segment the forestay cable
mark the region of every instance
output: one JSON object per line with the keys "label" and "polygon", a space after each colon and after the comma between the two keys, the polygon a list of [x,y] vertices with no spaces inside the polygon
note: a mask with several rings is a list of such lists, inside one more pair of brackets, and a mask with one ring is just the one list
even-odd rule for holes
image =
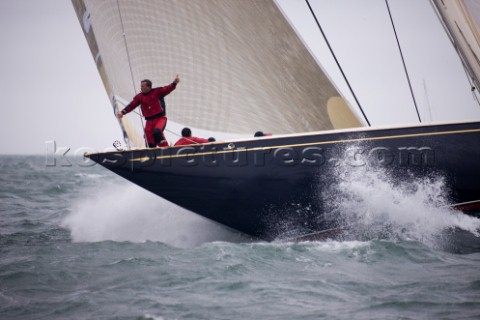
{"label": "forestay cable", "polygon": [[309,2],[309,0],[305,0],[308,7],[325,41],[342,75],[358,106],[364,118],[368,125],[368,126],[372,126],[371,125],[369,121],[354,92],[339,62],[324,32]]}
{"label": "forestay cable", "polygon": [[410,91],[419,121],[420,123],[422,122],[415,97],[408,72],[403,54],[399,41],[395,26],[391,12],[389,5],[388,0],[385,0],[390,19],[395,36],[397,44],[400,54],[404,69],[409,87]]}

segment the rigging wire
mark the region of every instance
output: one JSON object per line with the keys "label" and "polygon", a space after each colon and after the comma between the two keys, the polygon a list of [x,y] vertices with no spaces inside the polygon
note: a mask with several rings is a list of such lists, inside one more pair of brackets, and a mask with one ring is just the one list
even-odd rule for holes
{"label": "rigging wire", "polygon": [[343,77],[359,108],[369,127],[371,125],[366,115],[357,98],[355,93],[348,80],[335,54],[317,18],[309,2],[309,0],[305,0],[308,7],[321,33],[330,51]]}
{"label": "rigging wire", "polygon": [[[171,133],[173,135],[178,137],[179,138],[184,138],[189,141],[193,143],[191,144],[199,144],[199,143],[187,138],[188,137],[183,137],[182,135],[175,132],[171,130],[165,128],[164,131],[165,133],[165,131]],[[175,142],[173,142],[171,146],[173,146]]]}
{"label": "rigging wire", "polygon": [[[121,26],[122,28],[122,35],[124,40],[129,68],[132,82],[134,93],[136,92],[134,76],[130,55],[130,53],[128,47],[124,25],[122,14],[121,12],[119,0],[117,0],[117,6],[119,14]],[[135,110],[134,112],[140,117],[140,119],[143,131],[145,130],[145,127],[142,115],[141,113]],[[146,137],[144,134],[144,141],[146,146],[148,146],[148,142]]]}
{"label": "rigging wire", "polygon": [[471,88],[471,92],[474,99],[480,107],[480,101],[478,95],[478,91],[475,85],[475,84],[469,75],[466,67],[462,63],[465,74],[466,74],[467,80],[469,83]]}
{"label": "rigging wire", "polygon": [[426,103],[428,114],[428,119],[430,122],[433,121],[431,106],[429,99],[429,95],[427,89],[427,85],[424,79],[423,81],[423,85],[426,99]]}
{"label": "rigging wire", "polygon": [[430,3],[431,6],[441,24],[449,39],[460,60],[467,79],[470,85],[470,89],[473,97],[476,102],[480,107],[480,101],[478,95],[478,87],[474,79],[476,78],[472,76],[472,72],[468,66],[468,62],[466,62],[465,58],[461,53],[460,49],[456,42],[453,34],[445,22],[443,18],[439,8],[434,4],[433,0],[431,0]]}
{"label": "rigging wire", "polygon": [[179,134],[173,131],[166,128],[163,130],[166,131],[172,134],[173,135],[177,136],[178,137],[182,137],[181,134]]}
{"label": "rigging wire", "polygon": [[395,36],[397,44],[403,65],[410,91],[419,121],[420,123],[422,122],[417,104],[415,96],[413,90],[407,67],[405,61],[404,56],[402,51],[397,33],[393,19],[388,1],[389,0],[385,0],[390,19]]}
{"label": "rigging wire", "polygon": [[463,62],[463,59],[461,59],[462,61],[462,66],[466,76],[467,80],[468,81],[470,86],[470,90],[474,99],[480,107],[480,102],[477,92],[478,94],[478,91],[476,85],[474,81],[470,75],[467,68]]}
{"label": "rigging wire", "polygon": [[119,0],[117,0],[117,6],[119,14],[122,30],[122,34],[126,50],[129,66],[132,83],[134,91],[134,93],[136,89],[135,86],[135,81],[134,79],[132,67],[128,45],[126,38],[126,36],[123,19],[121,11],[120,6]]}

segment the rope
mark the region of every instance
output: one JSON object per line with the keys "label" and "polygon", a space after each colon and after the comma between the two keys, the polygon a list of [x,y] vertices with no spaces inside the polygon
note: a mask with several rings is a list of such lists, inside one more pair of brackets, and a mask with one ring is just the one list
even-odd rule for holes
{"label": "rope", "polygon": [[164,129],[164,131],[167,131],[172,134],[178,137],[183,138],[189,141],[193,144],[201,144],[197,142],[192,140],[187,137],[184,137],[179,134],[167,129]]}
{"label": "rope", "polygon": [[308,7],[325,41],[342,75],[358,106],[364,118],[368,125],[368,126],[372,126],[371,125],[368,119],[351,86],[342,68],[339,63],[335,54],[322,28],[309,2],[309,0],[305,0]]}
{"label": "rope", "polygon": [[413,90],[411,82],[403,54],[397,33],[393,19],[388,1],[389,0],[385,0],[390,19],[395,36],[397,44],[403,65],[410,91],[414,104],[418,118],[419,122],[421,123],[422,121],[419,112],[417,104]]}
{"label": "rope", "polygon": [[199,143],[187,138],[188,137],[184,137],[179,134],[174,132],[170,130],[165,128],[164,131],[164,132],[166,131],[180,138],[184,138],[189,141],[193,143],[194,144],[199,144]]}
{"label": "rope", "polygon": [[[133,91],[136,92],[135,85],[134,75],[133,71],[132,66],[129,50],[125,31],[124,24],[121,11],[120,6],[119,0],[117,0],[117,6],[119,14],[122,29],[122,33],[126,50],[128,63],[133,87]],[[135,113],[139,116],[143,131],[145,131],[145,125],[143,119],[143,117],[141,113],[135,110],[134,109],[134,113]],[[143,135],[144,137],[144,141],[146,146],[148,146],[148,142],[145,135]]]}
{"label": "rope", "polygon": [[475,80],[477,78],[472,76],[473,71],[468,67],[468,64],[462,54],[461,54],[459,46],[456,44],[454,36],[450,29],[445,22],[443,18],[439,8],[436,7],[432,0],[430,3],[440,22],[447,35],[448,36],[453,47],[457,53],[457,55],[462,62],[462,66],[466,76],[468,82],[469,82],[472,95],[474,99],[480,107],[480,102],[478,96],[478,87]]}
{"label": "rope", "polygon": [[176,136],[181,137],[181,135],[170,130],[165,128],[164,131],[170,132],[172,134]]}

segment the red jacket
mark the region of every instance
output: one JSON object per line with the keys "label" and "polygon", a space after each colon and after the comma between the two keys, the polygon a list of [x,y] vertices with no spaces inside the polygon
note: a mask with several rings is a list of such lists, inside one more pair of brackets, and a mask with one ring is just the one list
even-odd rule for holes
{"label": "red jacket", "polygon": [[173,83],[164,87],[154,88],[147,93],[146,94],[142,93],[137,94],[133,99],[122,111],[125,114],[130,112],[141,104],[142,115],[146,118],[153,116],[159,115],[165,112],[165,104],[163,98],[171,92],[176,88],[176,84]]}
{"label": "red jacket", "polygon": [[185,145],[198,144],[206,143],[210,142],[206,139],[195,137],[189,136],[191,137],[184,137],[178,140],[174,145],[175,146]]}

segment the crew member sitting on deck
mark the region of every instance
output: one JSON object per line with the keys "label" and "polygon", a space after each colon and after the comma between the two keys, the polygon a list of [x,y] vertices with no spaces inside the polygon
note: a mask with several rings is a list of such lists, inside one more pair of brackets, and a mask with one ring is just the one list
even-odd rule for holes
{"label": "crew member sitting on deck", "polygon": [[198,144],[207,143],[210,141],[209,140],[192,136],[191,129],[187,127],[185,127],[184,129],[183,127],[181,134],[182,134],[182,138],[177,141],[174,145],[175,146],[185,145]]}
{"label": "crew member sitting on deck", "polygon": [[165,107],[164,97],[174,90],[180,81],[178,74],[172,83],[164,87],[152,88],[152,82],[147,79],[141,81],[141,93],[137,94],[129,104],[124,109],[117,113],[118,118],[122,118],[126,114],[130,112],[140,105],[142,113],[147,121],[144,129],[145,137],[150,148],[159,147],[168,147],[168,144],[163,133],[167,122]]}
{"label": "crew member sitting on deck", "polygon": [[254,137],[270,136],[273,134],[269,133],[265,133],[261,131],[257,131],[256,133],[255,131]]}

